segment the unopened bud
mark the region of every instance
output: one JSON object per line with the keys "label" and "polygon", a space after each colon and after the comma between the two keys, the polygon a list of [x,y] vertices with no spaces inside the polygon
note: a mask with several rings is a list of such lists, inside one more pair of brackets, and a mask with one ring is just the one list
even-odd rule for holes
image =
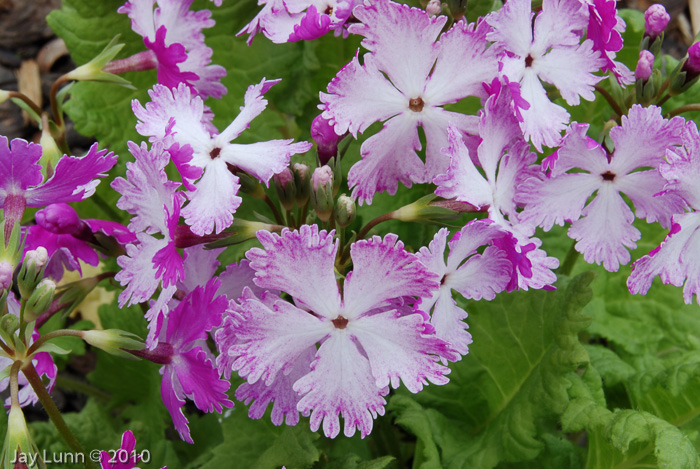
{"label": "unopened bud", "polygon": [[441,1],[439,0],[430,0],[426,7],[426,12],[431,16],[439,15],[440,14],[442,10]]}
{"label": "unopened bud", "polygon": [[11,288],[14,268],[10,263],[6,262],[0,262],[0,290],[8,290]]}
{"label": "unopened bud", "polygon": [[635,71],[635,78],[639,80],[645,81],[649,80],[652,74],[654,63],[654,55],[650,51],[646,50],[642,50],[639,55],[639,59]]}
{"label": "unopened bud", "polygon": [[39,143],[42,148],[42,155],[39,162],[41,166],[42,175],[47,179],[51,177],[58,162],[62,158],[63,153],[59,148],[57,143],[51,133],[51,126],[46,115],[42,116],[42,131]]}
{"label": "unopened bud", "polygon": [[9,91],[4,90],[0,90],[0,104],[1,104],[8,100],[10,97],[11,96]]}
{"label": "unopened bud", "polygon": [[30,320],[36,319],[40,315],[48,310],[53,300],[56,288],[56,283],[49,279],[43,279],[36,287],[26,302],[25,309],[25,313]]}
{"label": "unopened bud", "polygon": [[322,115],[318,115],[313,121],[310,130],[312,138],[316,142],[319,159],[322,165],[327,164],[329,160],[337,155],[338,149],[338,144],[342,137],[336,134],[333,127],[328,120],[322,117]]}
{"label": "unopened bud", "polygon": [[340,228],[344,228],[350,225],[356,219],[356,205],[353,199],[343,194],[337,199],[335,213],[336,225]]}
{"label": "unopened bud", "polygon": [[35,250],[28,251],[25,255],[24,261],[18,275],[18,286],[20,291],[21,297],[25,299],[29,297],[41,279],[44,267],[48,261],[48,254],[46,249],[42,245]]}
{"label": "unopened bud", "polygon": [[281,203],[285,210],[292,210],[296,197],[296,187],[294,181],[294,176],[289,168],[285,168],[283,171],[273,176],[273,179],[278,196]]}
{"label": "unopened bud", "polygon": [[688,59],[684,66],[685,71],[690,75],[697,76],[700,72],[700,42],[695,42],[697,43],[692,44],[688,50]]}
{"label": "unopened bud", "polygon": [[668,24],[670,20],[670,16],[663,5],[659,4],[653,4],[646,10],[644,15],[645,19],[645,35],[655,38],[661,35]]}
{"label": "unopened bud", "polygon": [[72,207],[65,203],[52,204],[40,210],[35,214],[35,218],[38,225],[51,232],[57,234],[72,234],[79,231],[82,227],[82,223],[76,212]]}
{"label": "unopened bud", "polygon": [[110,354],[133,360],[134,356],[123,350],[144,350],[145,344],[134,334],[120,330],[114,329],[96,330],[83,331],[81,335],[85,342]]}
{"label": "unopened bud", "polygon": [[309,199],[311,190],[310,169],[306,164],[301,163],[297,163],[292,166],[294,177],[294,181],[296,189],[296,199],[298,206],[305,206]]}
{"label": "unopened bud", "polygon": [[[39,467],[39,462],[44,467],[42,458],[32,439],[21,407],[17,404],[12,403],[8,416],[6,436],[2,454],[2,467],[6,468],[17,467],[16,464],[21,464],[18,460],[17,455],[30,455],[26,462],[32,464],[25,467],[32,468]],[[34,459],[34,455],[38,456],[37,460]]]}
{"label": "unopened bud", "polygon": [[97,56],[87,63],[77,68],[65,75],[66,79],[78,81],[91,81],[110,82],[127,86],[131,86],[128,81],[105,70],[107,65],[119,52],[123,48],[124,44],[117,44],[118,37],[115,37]]}
{"label": "unopened bud", "polygon": [[239,170],[235,173],[239,180],[241,187],[240,191],[253,197],[261,200],[265,199],[266,195],[263,187],[261,183],[255,178],[247,173]]}
{"label": "unopened bud", "polygon": [[322,221],[327,222],[330,218],[333,211],[334,200],[333,193],[333,172],[330,167],[325,165],[315,169],[312,178],[312,203],[317,215]]}

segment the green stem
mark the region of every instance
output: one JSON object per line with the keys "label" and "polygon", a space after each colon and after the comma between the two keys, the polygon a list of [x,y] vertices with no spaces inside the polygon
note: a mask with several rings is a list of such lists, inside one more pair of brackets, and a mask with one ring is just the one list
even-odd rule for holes
{"label": "green stem", "polygon": [[271,210],[277,223],[281,225],[285,225],[284,219],[282,217],[278,209],[266,193],[264,199],[264,201],[268,206]]}
{"label": "green stem", "polygon": [[[360,240],[364,238],[372,228],[381,223],[392,219],[395,212],[392,211],[377,217],[369,222],[361,229],[356,238],[356,240]],[[350,246],[347,246],[342,255],[340,261],[341,265],[345,264],[350,254]]]}
{"label": "green stem", "polygon": [[671,96],[670,94],[666,94],[656,105],[658,106],[662,106],[667,100],[671,98]]}
{"label": "green stem", "polygon": [[[51,397],[47,391],[41,379],[37,373],[32,363],[29,363],[22,371],[35,392],[52,422],[63,437],[71,449],[77,453],[81,454],[85,454],[83,447],[68,427],[60,412],[54,403]],[[86,467],[95,468],[94,464],[87,457],[86,462]]]}
{"label": "green stem", "polygon": [[559,274],[568,276],[572,272],[578,258],[579,258],[580,254],[575,248],[576,242],[574,241],[571,246],[564,261],[559,269]]}
{"label": "green stem", "polygon": [[8,93],[10,98],[14,98],[19,99],[28,105],[38,116],[42,116],[42,111],[37,104],[24,94],[20,92],[15,91],[11,91]]}
{"label": "green stem", "polygon": [[74,330],[70,329],[61,329],[59,330],[53,331],[45,334],[40,337],[30,346],[26,353],[26,356],[30,356],[42,345],[53,338],[67,336],[73,336],[77,337],[82,338],[83,331]]}
{"label": "green stem", "polygon": [[668,115],[669,118],[674,117],[681,114],[685,112],[698,111],[700,111],[700,104],[696,103],[692,104],[689,104],[681,106],[669,112]]}
{"label": "green stem", "polygon": [[58,375],[56,379],[56,385],[61,388],[78,392],[107,403],[111,400],[111,395],[105,391],[89,384],[70,378]]}
{"label": "green stem", "polygon": [[613,97],[606,89],[599,85],[595,85],[595,90],[599,92],[611,106],[616,114],[621,117],[625,114],[617,101]]}

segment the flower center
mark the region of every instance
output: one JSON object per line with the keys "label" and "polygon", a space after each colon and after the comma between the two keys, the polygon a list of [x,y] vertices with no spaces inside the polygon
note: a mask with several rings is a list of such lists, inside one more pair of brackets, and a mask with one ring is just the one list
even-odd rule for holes
{"label": "flower center", "polygon": [[413,98],[409,100],[409,109],[414,112],[421,112],[424,106],[424,101],[419,97],[415,98]]}
{"label": "flower center", "polygon": [[221,148],[217,147],[215,147],[210,151],[210,155],[211,159],[215,159],[219,157],[220,156]]}
{"label": "flower center", "polygon": [[604,181],[612,181],[615,179],[616,175],[613,173],[609,171],[608,171],[600,175]]}
{"label": "flower center", "polygon": [[534,59],[531,55],[527,54],[529,55],[525,58],[525,66],[527,67],[531,67],[533,63]]}
{"label": "flower center", "polygon": [[349,321],[349,320],[345,318],[342,316],[338,316],[337,318],[331,321],[336,328],[339,329],[344,329],[346,328]]}

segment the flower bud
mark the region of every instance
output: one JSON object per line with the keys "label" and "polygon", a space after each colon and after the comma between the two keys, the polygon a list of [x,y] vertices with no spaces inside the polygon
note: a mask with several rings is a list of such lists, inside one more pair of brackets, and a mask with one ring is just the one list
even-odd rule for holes
{"label": "flower bud", "polygon": [[315,169],[312,178],[312,203],[317,215],[322,221],[327,222],[330,218],[333,211],[334,200],[333,193],[333,172],[330,167],[325,165]]}
{"label": "flower bud", "polygon": [[292,166],[292,168],[294,175],[294,181],[296,189],[296,201],[298,206],[302,207],[308,202],[310,195],[310,180],[309,167],[305,164],[301,163],[297,163]]}
{"label": "flower bud", "polygon": [[56,283],[49,279],[43,279],[36,287],[25,304],[25,313],[30,320],[33,320],[48,310],[53,300],[56,288]]}
{"label": "flower bud", "polygon": [[273,176],[274,185],[280,201],[285,210],[292,210],[295,202],[296,194],[296,187],[294,181],[294,176],[289,168],[285,168],[283,171]]}
{"label": "flower bud", "polygon": [[660,36],[663,32],[670,20],[670,16],[662,4],[653,4],[646,10],[644,15],[645,19],[645,35],[654,38]]}
{"label": "flower bud", "polygon": [[356,205],[353,199],[343,194],[338,199],[336,204],[335,215],[336,225],[340,228],[344,228],[352,224],[356,217]]}
{"label": "flower bud", "polygon": [[134,356],[123,350],[144,350],[145,344],[134,334],[120,330],[114,329],[107,330],[95,330],[83,331],[81,335],[84,341],[93,346],[113,355],[129,359],[134,359]]}
{"label": "flower bud", "polygon": [[650,51],[646,50],[641,50],[639,56],[639,58],[637,66],[635,70],[635,76],[637,80],[647,81],[651,77],[653,69],[654,63],[654,55]]}
{"label": "flower bud", "polygon": [[337,155],[339,142],[343,137],[336,134],[333,127],[328,120],[322,117],[322,115],[318,115],[313,121],[310,129],[311,135],[317,146],[318,156],[321,163],[323,165],[327,164],[329,160]]}
{"label": "flower bud", "polygon": [[688,59],[684,66],[684,70],[694,77],[700,74],[700,42],[695,42],[697,43],[692,44],[688,50]]}
{"label": "flower bud", "polygon": [[245,172],[240,170],[236,170],[235,174],[239,179],[241,187],[240,191],[253,197],[261,200],[265,199],[266,195],[264,189],[262,185],[257,179]]}
{"label": "flower bud", "polygon": [[0,105],[9,99],[10,99],[10,92],[5,90],[0,90]]}
{"label": "flower bud", "polygon": [[51,125],[45,113],[42,117],[42,131],[39,143],[42,148],[42,155],[39,161],[41,167],[42,175],[47,179],[51,177],[58,162],[63,157],[63,152],[60,150],[56,141],[51,133]]}
{"label": "flower bud", "polygon": [[111,73],[109,73],[107,65],[119,52],[123,48],[124,44],[117,44],[118,37],[115,37],[97,56],[87,63],[78,67],[65,75],[65,78],[76,81],[94,81],[107,82],[129,86],[131,86],[127,80]]}
{"label": "flower bud", "polygon": [[10,263],[6,262],[0,262],[0,290],[8,290],[12,287],[12,283],[14,268]]}
{"label": "flower bud", "polygon": [[[6,468],[15,467],[16,460],[18,455],[38,455],[37,461],[33,461],[33,465],[27,466],[32,468],[39,467],[38,462],[44,467],[40,454],[32,439],[22,410],[19,405],[13,404],[10,408],[7,425],[6,437],[3,448],[2,457],[2,467]],[[28,456],[26,462],[30,462]]]}
{"label": "flower bud", "polygon": [[24,261],[18,275],[18,286],[20,291],[21,297],[25,299],[29,297],[41,279],[44,268],[48,261],[48,255],[47,250],[41,246],[34,250],[28,251],[25,255]]}
{"label": "flower bud", "polygon": [[439,15],[440,14],[442,10],[441,1],[439,0],[430,0],[426,7],[426,12],[431,16]]}
{"label": "flower bud", "polygon": [[82,227],[82,223],[76,212],[72,207],[65,203],[51,204],[35,213],[35,217],[37,224],[48,231],[57,234],[72,234],[79,231]]}

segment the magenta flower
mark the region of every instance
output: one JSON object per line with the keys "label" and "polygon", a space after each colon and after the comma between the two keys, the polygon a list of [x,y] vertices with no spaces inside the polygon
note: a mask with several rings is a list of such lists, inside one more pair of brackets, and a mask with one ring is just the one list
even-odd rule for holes
{"label": "magenta flower", "polygon": [[81,220],[73,208],[65,203],[59,203],[50,205],[34,214],[37,224],[27,227],[25,231],[25,251],[35,249],[40,246],[46,248],[50,260],[45,269],[45,275],[58,280],[62,278],[64,269],[78,271],[82,276],[81,261],[93,266],[98,266],[100,258],[96,250],[101,244],[96,235],[112,237],[118,243],[122,245],[136,242],[136,236],[121,224],[110,221],[91,219]]}
{"label": "magenta flower", "polygon": [[615,61],[616,53],[624,47],[621,34],[625,29],[624,20],[617,15],[616,0],[587,0],[589,15],[587,38],[593,40],[593,49],[599,52],[605,62],[600,71],[610,71],[621,85],[631,84],[634,80],[632,73],[623,63]]}
{"label": "magenta flower", "polygon": [[642,50],[639,55],[639,59],[635,71],[635,78],[638,80],[647,81],[651,76],[653,71],[653,67],[655,58],[651,52],[647,50]]}
{"label": "magenta flower", "polygon": [[[503,71],[510,81],[520,83],[523,97],[531,106],[523,112],[524,121],[521,125],[526,138],[541,152],[543,144],[550,147],[558,145],[561,139],[560,133],[569,121],[569,114],[564,108],[551,102],[547,96],[542,82],[554,85],[569,105],[578,105],[581,97],[592,102],[594,98],[594,85],[602,78],[592,75],[606,64],[594,47],[593,41],[587,40],[580,44],[580,33],[585,29],[587,22],[586,12],[579,0],[545,0],[534,21],[530,0],[510,0],[499,10],[488,15],[485,20],[494,28],[486,37],[506,51],[502,57]],[[561,67],[561,63],[566,63],[567,67]]]}
{"label": "magenta flower", "polygon": [[220,65],[211,65],[212,49],[205,45],[203,29],[212,27],[216,23],[210,18],[211,12],[207,10],[197,11],[189,11],[193,0],[128,0],[117,12],[127,14],[131,20],[131,28],[144,38],[144,43],[148,50],[130,58],[112,62],[106,70],[115,73],[130,70],[158,69],[158,83],[170,88],[176,88],[180,82],[185,83],[198,95],[205,99],[210,96],[219,98],[226,93],[226,88],[220,81],[226,74],[226,70]]}
{"label": "magenta flower", "polygon": [[[132,431],[127,430],[122,436],[120,448],[109,452],[105,451],[101,451],[99,455],[100,469],[139,469],[135,467],[141,459],[140,454],[135,451],[136,441]],[[165,466],[161,469],[167,469]]]}
{"label": "magenta flower", "polygon": [[477,253],[477,249],[484,245],[491,244],[495,238],[503,237],[503,233],[497,226],[486,221],[472,221],[455,234],[449,243],[450,252],[445,263],[445,252],[448,230],[444,227],[437,233],[428,247],[422,247],[417,257],[431,271],[441,278],[439,289],[430,296],[424,298],[420,305],[421,311],[432,312],[430,322],[435,328],[436,335],[447,342],[462,355],[466,355],[472,339],[467,330],[468,326],[464,321],[468,313],[458,306],[452,295],[453,289],[468,299],[478,300],[482,299],[491,300],[508,285],[511,277],[512,265],[507,258],[505,252],[495,246],[488,246],[481,255]]}
{"label": "magenta flower", "polygon": [[[371,52],[364,55],[362,66],[357,56],[340,71],[328,86],[328,94],[321,93],[323,117],[332,123],[336,134],[341,135],[348,131],[355,137],[375,122],[384,122],[383,130],[365,141],[361,148],[362,160],[352,167],[348,176],[348,183],[359,203],[371,202],[375,193],[386,191],[394,195],[400,182],[408,187],[415,183],[429,182],[448,167],[449,159],[439,151],[447,145],[446,130],[449,123],[466,132],[475,133],[477,129],[476,117],[444,110],[441,106],[469,96],[486,96],[481,82],[490,82],[497,74],[498,47],[489,47],[485,37],[490,28],[483,22],[476,25],[459,21],[437,40],[448,17],[444,16],[431,18],[425,11],[385,0],[378,0],[355,8],[353,13],[363,24],[353,24],[349,31],[364,36],[363,46]],[[425,164],[416,153],[421,147],[418,131],[419,126],[423,128],[427,141]]]}
{"label": "magenta flower", "polygon": [[[663,162],[667,149],[679,144],[684,120],[678,117],[669,121],[662,117],[660,108],[635,105],[622,120],[622,125],[614,128],[609,132],[615,149],[611,154],[596,142],[586,136],[588,124],[573,123],[566,135],[560,149],[543,162],[552,169],[548,177],[530,178],[520,200],[527,205],[520,219],[548,230],[555,224],[563,225],[567,221],[573,222],[567,234],[577,241],[576,250],[583,253],[586,262],[602,264],[609,271],[616,271],[631,260],[628,249],[634,249],[642,234],[632,225],[635,216],[621,194],[625,194],[633,202],[637,218],[645,218],[650,223],[658,221],[665,227],[670,226],[672,214],[683,213],[686,203],[674,192],[655,197],[663,188],[665,181],[656,169],[646,170],[642,168],[655,168]],[[595,192],[595,198],[586,203]]]}
{"label": "magenta flower", "polygon": [[354,270],[346,276],[342,296],[335,278],[334,267],[338,246],[332,234],[304,224],[299,231],[283,230],[281,235],[260,231],[257,236],[264,249],[252,248],[247,254],[255,271],[257,286],[284,291],[294,298],[296,306],[271,294],[258,298],[248,290],[216,336],[222,355],[228,355],[227,362],[249,383],[237,395],[248,402],[254,399],[259,406],[253,414],[259,416],[270,401],[275,399],[275,423],[281,423],[283,415],[293,425],[298,419],[298,412],[311,417],[310,426],[314,432],[323,424],[325,436],[336,437],[340,431],[339,414],[343,416],[345,423],[344,435],[352,436],[358,428],[363,437],[370,433],[374,416],[384,414],[384,398],[390,385],[396,389],[402,380],[410,392],[419,392],[427,382],[446,384],[449,370],[437,362],[441,359],[455,360],[458,356],[444,341],[438,338],[422,313],[395,307],[397,298],[430,296],[437,287],[436,276],[428,272],[415,256],[405,251],[395,235],[359,241],[350,248]]}
{"label": "magenta flower", "polygon": [[[9,146],[7,137],[0,136],[0,205],[4,210],[7,231],[12,229],[14,222],[21,220],[25,207],[41,207],[60,202],[76,202],[91,196],[99,182],[97,178],[105,177],[107,172],[116,164],[117,156],[105,150],[98,151],[96,142],[84,157],[64,156],[58,161],[52,175],[45,180],[41,172],[41,167],[38,163],[42,155],[42,146],[19,139],[13,139]],[[9,238],[9,232],[5,232],[5,238]]]}
{"label": "magenta flower", "polygon": [[152,351],[140,353],[146,358],[164,365],[159,371],[163,376],[161,387],[161,397],[172,418],[176,430],[183,440],[192,443],[187,420],[182,411],[186,399],[192,400],[197,408],[205,412],[222,412],[223,407],[231,408],[233,404],[227,397],[226,392],[230,386],[229,382],[220,378],[211,353],[206,344],[209,331],[221,324],[222,316],[228,305],[227,297],[217,294],[219,283],[217,279],[213,279],[203,287],[197,287],[182,300],[169,314],[160,332],[157,347]]}
{"label": "magenta flower", "polygon": [[695,123],[689,120],[685,125],[682,137],[682,148],[670,148],[667,152],[668,163],[664,162],[659,167],[660,174],[667,182],[661,197],[675,196],[684,200],[692,210],[688,213],[674,213],[671,220],[671,229],[665,240],[655,249],[635,262],[627,284],[631,293],[644,294],[648,291],[654,278],[658,276],[664,284],[671,284],[679,287],[683,286],[683,296],[686,303],[691,305],[694,294],[700,304],[700,190],[697,183],[700,178],[700,134]]}
{"label": "magenta flower", "polygon": [[238,177],[230,172],[229,164],[241,169],[267,184],[273,175],[282,171],[289,165],[291,155],[305,152],[313,146],[307,142],[292,143],[292,140],[274,140],[249,144],[232,143],[268,105],[262,95],[278,82],[263,79],[259,84],[250,86],[245,95],[245,103],[240,113],[221,134],[212,134],[205,123],[203,102],[200,97],[194,96],[184,84],[172,90],[157,84],[149,93],[152,99],[144,108],[134,99],[132,107],[140,121],[136,128],[141,135],[149,136],[151,141],[160,141],[172,152],[175,147],[178,153],[172,157],[179,169],[185,184],[190,190],[186,193],[189,203],[182,209],[182,214],[193,233],[201,236],[213,232],[219,233],[233,222],[233,214],[241,203],[241,199],[237,194],[240,187]]}

